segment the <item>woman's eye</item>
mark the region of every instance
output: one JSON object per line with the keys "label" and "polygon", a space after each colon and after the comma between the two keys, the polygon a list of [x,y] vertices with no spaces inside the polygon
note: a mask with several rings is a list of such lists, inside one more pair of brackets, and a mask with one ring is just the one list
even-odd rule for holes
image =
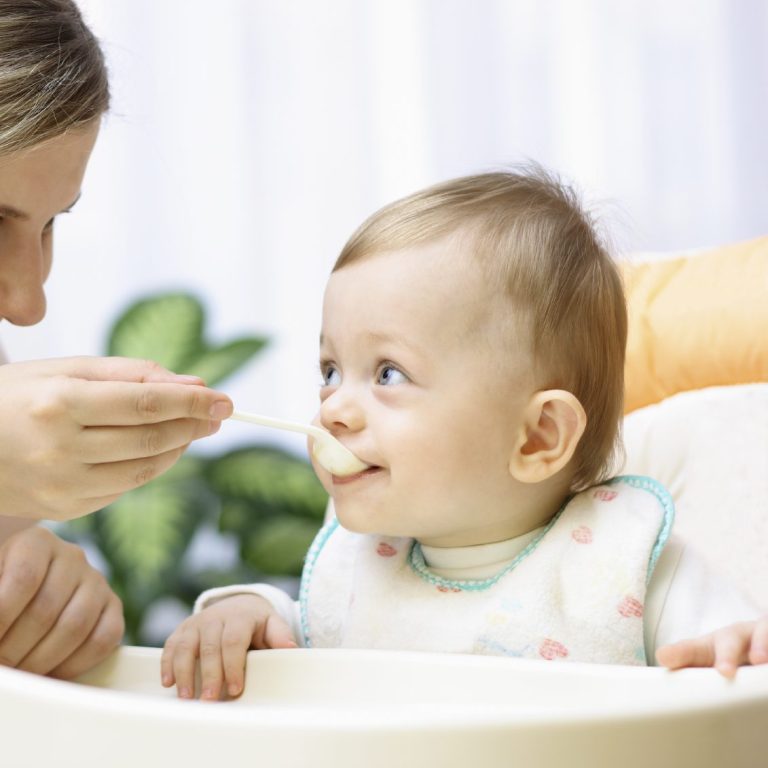
{"label": "woman's eye", "polygon": [[322,386],[326,387],[329,386],[338,386],[341,381],[341,376],[338,370],[332,366],[326,365],[321,370],[322,382]]}
{"label": "woman's eye", "polygon": [[402,372],[392,365],[383,365],[379,370],[377,377],[377,384],[386,386],[390,386],[404,383],[408,381],[407,377]]}

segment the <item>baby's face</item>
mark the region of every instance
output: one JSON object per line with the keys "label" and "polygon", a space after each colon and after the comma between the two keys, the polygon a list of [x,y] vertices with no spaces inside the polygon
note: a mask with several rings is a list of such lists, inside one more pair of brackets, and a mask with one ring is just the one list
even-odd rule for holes
{"label": "baby's face", "polygon": [[331,275],[325,295],[320,352],[322,379],[319,422],[371,467],[362,473],[344,478],[333,477],[317,465],[315,469],[332,497],[340,522],[351,531],[413,537],[432,546],[461,546],[505,539],[531,529],[514,515],[514,481],[509,472],[509,462],[522,425],[522,411],[534,390],[528,344],[513,333],[508,300],[490,289],[471,255],[463,253],[460,239],[452,238],[373,256],[343,268]]}

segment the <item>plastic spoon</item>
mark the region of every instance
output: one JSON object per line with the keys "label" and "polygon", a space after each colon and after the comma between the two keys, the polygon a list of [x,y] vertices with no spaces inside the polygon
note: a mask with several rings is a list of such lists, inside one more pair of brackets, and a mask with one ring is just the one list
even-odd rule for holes
{"label": "plastic spoon", "polygon": [[358,458],[340,442],[327,431],[319,427],[235,410],[230,418],[237,420],[274,428],[306,434],[314,438],[312,449],[313,455],[324,468],[336,476],[345,476],[354,474],[364,470],[369,467]]}

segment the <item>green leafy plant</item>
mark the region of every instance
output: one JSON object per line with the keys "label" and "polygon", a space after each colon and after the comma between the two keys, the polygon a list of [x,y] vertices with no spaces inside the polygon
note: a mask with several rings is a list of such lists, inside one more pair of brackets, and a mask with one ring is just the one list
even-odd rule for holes
{"label": "green leafy plant", "polygon": [[[61,526],[59,533],[98,552],[113,587],[124,603],[127,642],[151,645],[163,639],[149,635],[145,626],[148,612],[161,601],[174,600],[189,608],[199,592],[211,586],[299,575],[306,550],[322,522],[327,497],[308,462],[274,446],[257,444],[239,447],[217,456],[203,456],[188,452],[169,472],[124,496],[100,512]],[[268,343],[261,337],[243,337],[219,345],[211,344],[204,338],[205,316],[201,301],[187,293],[170,293],[142,299],[131,305],[114,323],[108,341],[108,354],[153,359],[174,372],[196,374],[213,387],[252,360]],[[221,568],[200,568],[189,555],[193,540],[205,530],[215,530],[236,540],[240,560]]]}

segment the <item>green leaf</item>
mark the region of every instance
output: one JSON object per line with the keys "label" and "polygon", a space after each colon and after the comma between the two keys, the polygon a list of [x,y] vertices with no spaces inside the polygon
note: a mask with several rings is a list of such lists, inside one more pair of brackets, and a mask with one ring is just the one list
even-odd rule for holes
{"label": "green leaf", "polygon": [[196,358],[203,347],[202,334],[204,315],[202,304],[193,296],[182,293],[169,293],[141,300],[131,305],[115,323],[109,338],[108,354],[130,357],[151,359],[176,372],[183,370],[189,360]]}
{"label": "green leaf", "polygon": [[197,375],[205,381],[208,386],[213,386],[229,376],[236,371],[261,350],[267,343],[267,339],[260,337],[249,337],[235,340],[216,348],[201,350],[197,357],[189,360],[178,372]]}
{"label": "green leaf", "polygon": [[300,575],[305,556],[320,526],[318,522],[285,516],[287,517],[275,517],[266,521],[251,535],[243,548],[243,557],[247,563],[261,573],[273,575]]}
{"label": "green leaf", "polygon": [[215,492],[229,499],[233,498],[249,502],[255,515],[275,514],[293,514],[316,520],[322,520],[327,502],[327,495],[308,462],[299,459],[284,451],[262,446],[255,446],[233,451],[209,462],[206,471],[207,480]]}
{"label": "green leaf", "polygon": [[192,494],[182,483],[154,482],[124,495],[99,515],[99,546],[118,577],[133,593],[154,596],[164,593],[166,575],[173,572],[191,539],[195,524],[199,518],[199,494]]}
{"label": "green leaf", "polygon": [[223,532],[247,533],[264,518],[264,509],[246,500],[229,497],[222,498],[219,519],[219,529]]}

